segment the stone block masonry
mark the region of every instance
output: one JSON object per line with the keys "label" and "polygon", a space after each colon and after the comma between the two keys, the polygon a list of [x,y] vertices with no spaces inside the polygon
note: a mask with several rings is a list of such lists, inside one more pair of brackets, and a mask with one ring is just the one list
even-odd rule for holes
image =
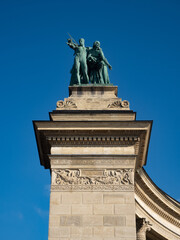
{"label": "stone block masonry", "polygon": [[71,192],[71,193],[52,191],[50,198],[50,205],[49,228],[49,239],[79,239],[108,239],[106,238],[116,239],[120,237],[125,240],[129,234],[130,239],[135,239],[136,232],[135,227],[135,213],[134,192],[130,193],[124,192],[120,193],[108,192]]}

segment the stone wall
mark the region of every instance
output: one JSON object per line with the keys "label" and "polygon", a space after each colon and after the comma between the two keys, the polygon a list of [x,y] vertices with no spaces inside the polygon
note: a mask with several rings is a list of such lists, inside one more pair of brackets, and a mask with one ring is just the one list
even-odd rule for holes
{"label": "stone wall", "polygon": [[134,192],[67,192],[53,191],[52,189],[50,199],[50,205],[49,228],[49,240],[72,239],[110,239],[118,239],[129,240],[136,239],[135,234],[135,211]]}

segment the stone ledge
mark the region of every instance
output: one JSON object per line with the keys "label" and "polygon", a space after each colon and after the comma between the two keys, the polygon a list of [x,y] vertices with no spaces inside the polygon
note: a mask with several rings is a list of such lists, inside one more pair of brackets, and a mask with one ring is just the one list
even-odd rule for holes
{"label": "stone ledge", "polygon": [[86,95],[90,95],[95,96],[93,95],[98,95],[102,97],[102,95],[107,95],[107,93],[111,93],[112,95],[117,96],[117,91],[118,87],[117,86],[109,85],[93,85],[92,83],[92,85],[70,86],[69,87],[69,96],[78,96],[78,97]]}

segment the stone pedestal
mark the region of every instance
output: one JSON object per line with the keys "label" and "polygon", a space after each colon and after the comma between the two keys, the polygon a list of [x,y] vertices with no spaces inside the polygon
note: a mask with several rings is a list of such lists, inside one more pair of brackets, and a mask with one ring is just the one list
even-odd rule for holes
{"label": "stone pedestal", "polygon": [[117,87],[111,86],[86,86],[82,87],[69,87],[70,96],[67,99],[58,101],[56,110],[50,113],[50,121],[35,121],[34,125],[37,141],[41,164],[46,168],[50,168],[51,172],[51,189],[50,204],[49,227],[49,240],[62,239],[117,239],[136,240],[136,234],[135,209],[134,188],[134,177],[136,169],[141,167],[146,163],[146,159],[151,128],[151,121],[135,121],[136,114],[129,109],[129,102],[121,99],[117,97]]}

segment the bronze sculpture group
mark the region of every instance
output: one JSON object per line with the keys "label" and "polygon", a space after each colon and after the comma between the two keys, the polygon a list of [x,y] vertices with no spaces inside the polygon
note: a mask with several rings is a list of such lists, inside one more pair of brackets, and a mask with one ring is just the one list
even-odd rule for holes
{"label": "bronze sculpture group", "polygon": [[70,47],[74,50],[75,59],[74,57],[74,62],[73,66],[71,70],[71,77],[70,86],[75,85],[88,84],[89,82],[93,84],[106,84],[104,85],[110,84],[107,67],[111,70],[112,68],[105,57],[104,56],[102,49],[100,47],[100,43],[99,41],[95,41],[93,45],[93,47],[85,47],[85,41],[82,37],[79,41],[79,44],[75,43],[74,43],[72,39],[68,39],[67,45]]}

